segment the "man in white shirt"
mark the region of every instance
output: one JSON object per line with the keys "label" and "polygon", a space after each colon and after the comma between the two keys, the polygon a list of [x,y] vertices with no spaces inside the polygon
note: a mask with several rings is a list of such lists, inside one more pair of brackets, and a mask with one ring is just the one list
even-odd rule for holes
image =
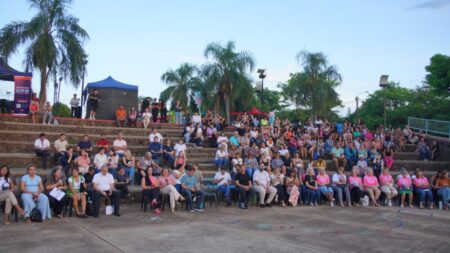
{"label": "man in white shirt", "polygon": [[100,171],[102,167],[108,163],[108,158],[106,154],[105,153],[105,149],[103,148],[101,148],[99,152],[99,153],[96,154],[94,158],[94,164],[98,172],[99,171]]}
{"label": "man in white shirt", "polygon": [[215,175],[213,181],[214,184],[217,184],[217,191],[224,194],[224,197],[226,201],[227,207],[231,205],[230,196],[230,190],[231,178],[230,173],[226,172],[225,167],[221,167],[220,171],[215,173]]}
{"label": "man in white shirt", "polygon": [[179,142],[176,144],[175,144],[174,148],[175,152],[175,156],[179,156],[178,155],[182,150],[184,154],[185,152],[186,154],[186,149],[187,149],[186,145],[183,141],[183,139],[179,139]]}
{"label": "man in white shirt", "polygon": [[120,206],[120,192],[117,190],[115,190],[114,183],[114,179],[112,175],[108,172],[108,168],[105,164],[101,169],[100,173],[95,174],[92,181],[94,190],[92,198],[93,200],[94,213],[94,217],[98,218],[99,214],[100,200],[102,196],[108,198],[110,198],[114,207],[114,216],[122,216],[119,212]]}
{"label": "man in white shirt", "polygon": [[34,144],[34,148],[35,152],[38,157],[41,157],[41,164],[43,169],[47,169],[47,159],[49,155],[50,144],[44,133],[39,134],[39,138],[35,140]]}
{"label": "man in white shirt", "polygon": [[127,148],[127,143],[123,138],[123,134],[121,133],[119,133],[117,139],[113,141],[113,146],[116,153],[120,158],[123,157],[124,153]]}
{"label": "man in white shirt", "polygon": [[64,134],[60,134],[59,138],[54,142],[54,146],[55,150],[54,158],[55,162],[58,162],[60,157],[62,157],[67,151],[69,145],[66,139],[66,134],[62,133]]}
{"label": "man in white shirt", "polygon": [[195,112],[193,116],[192,117],[192,123],[193,121],[194,125],[199,124],[201,125],[202,123],[201,116],[197,113],[199,112]]}
{"label": "man in white shirt", "polygon": [[80,100],[81,99],[77,98],[77,94],[75,92],[73,96],[74,97],[70,100],[71,110],[71,116],[72,118],[76,118],[77,116],[77,110],[79,106]]}
{"label": "man in white shirt", "polygon": [[[259,168],[259,170],[255,171],[253,175],[253,190],[259,194],[260,206],[261,208],[270,207],[271,207],[271,203],[276,195],[277,191],[278,190],[274,187],[270,185],[270,179],[269,175],[267,171],[265,171],[265,167],[262,163]],[[267,192],[269,195],[266,202],[265,203],[265,199]]]}
{"label": "man in white shirt", "polygon": [[158,137],[158,141],[161,143],[163,143],[163,138],[161,134],[157,132],[157,130],[156,129],[152,129],[152,131],[149,136],[149,142],[153,142],[155,138],[153,137]]}

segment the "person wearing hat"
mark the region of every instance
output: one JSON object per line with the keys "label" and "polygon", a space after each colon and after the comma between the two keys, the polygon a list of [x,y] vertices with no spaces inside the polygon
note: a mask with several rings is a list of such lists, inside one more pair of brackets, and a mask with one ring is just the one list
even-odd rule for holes
{"label": "person wearing hat", "polygon": [[[261,208],[270,207],[273,200],[277,193],[277,189],[274,187],[270,185],[270,179],[269,174],[265,169],[265,165],[261,164],[258,170],[253,173],[253,190],[259,194],[260,206]],[[270,194],[269,195],[266,201],[265,202],[266,196],[266,194]]]}
{"label": "person wearing hat", "polygon": [[231,178],[230,174],[226,171],[224,166],[220,167],[220,171],[215,173],[214,180],[213,178],[213,183],[217,185],[217,191],[223,193],[224,197],[226,201],[227,207],[231,205],[230,196],[230,190]]}
{"label": "person wearing hat", "polygon": [[[192,212],[195,211],[204,211],[204,210],[201,206],[204,200],[205,192],[201,190],[200,185],[200,183],[195,175],[195,169],[192,165],[187,165],[187,170],[188,170],[187,174],[182,177],[181,180],[182,194],[186,197],[188,210]],[[192,199],[192,195],[196,195],[196,200],[195,207]]]}

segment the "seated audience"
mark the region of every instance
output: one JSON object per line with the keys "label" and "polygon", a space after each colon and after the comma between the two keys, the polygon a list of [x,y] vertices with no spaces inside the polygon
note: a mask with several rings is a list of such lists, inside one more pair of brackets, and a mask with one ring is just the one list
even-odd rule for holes
{"label": "seated audience", "polygon": [[120,105],[116,111],[116,123],[117,127],[125,127],[126,121],[127,112],[126,111],[122,105]]}
{"label": "seated audience", "polygon": [[117,139],[115,139],[113,143],[113,147],[116,153],[119,157],[123,157],[124,154],[126,149],[127,149],[127,142],[124,140],[123,135],[122,133],[119,133],[117,137]]}
{"label": "seated audience", "polygon": [[394,186],[394,181],[389,171],[390,170],[386,168],[384,169],[383,170],[382,175],[379,176],[379,181],[381,186],[381,190],[386,196],[388,206],[391,207],[392,205],[392,199],[397,196],[398,192]]}
{"label": "seated audience", "polygon": [[16,187],[14,180],[11,179],[10,174],[10,170],[8,166],[2,166],[0,169],[0,202],[5,202],[4,209],[4,225],[10,225],[9,217],[12,211],[12,207],[16,208],[17,213],[20,215],[24,215],[25,213],[23,209],[21,208],[15,195]]}
{"label": "seated audience", "polygon": [[364,186],[361,178],[359,175],[359,169],[355,166],[354,166],[351,172],[351,176],[348,178],[350,189],[352,204],[354,203],[357,206],[359,206],[362,200],[362,199],[365,195],[364,191]]}
{"label": "seated audience", "polygon": [[47,169],[47,159],[49,155],[50,144],[49,141],[44,133],[39,134],[39,138],[35,140],[34,145],[34,150],[37,156],[40,157],[41,157],[41,165],[43,169]]}
{"label": "seated audience", "polygon": [[129,110],[128,115],[128,125],[129,127],[133,127],[136,128],[137,116],[137,112],[134,106]]}
{"label": "seated audience", "polygon": [[213,183],[217,185],[217,191],[223,193],[227,206],[231,206],[230,193],[231,175],[227,172],[225,167],[219,167],[220,171],[215,173],[214,180],[213,178]]}
{"label": "seated audience", "polygon": [[304,181],[306,187],[306,191],[309,197],[307,202],[312,206],[316,206],[318,205],[317,201],[320,196],[320,192],[317,183],[316,177],[314,171],[313,167],[309,167],[306,171],[306,173]]}
{"label": "seated audience", "polygon": [[[75,210],[76,216],[82,218],[87,218],[86,212],[87,196],[87,186],[85,182],[85,178],[80,174],[78,168],[74,167],[71,171],[71,175],[68,179],[68,189],[67,194],[68,198],[72,198],[73,203],[73,207]],[[81,210],[79,205],[81,202]]]}
{"label": "seated audience", "polygon": [[64,181],[61,175],[63,173],[59,167],[53,169],[50,175],[47,179],[45,184],[45,188],[48,198],[49,202],[54,214],[57,218],[63,218],[63,212],[65,205],[66,207],[67,199],[67,195],[65,195],[60,199],[59,200],[53,196],[51,192],[56,189],[57,190],[64,192],[66,192],[67,188],[67,184],[65,179]]}
{"label": "seated audience", "polygon": [[93,147],[91,141],[90,143],[88,135],[84,135],[83,139],[78,143],[77,148],[77,152],[81,152],[81,150],[85,150],[88,154],[93,151]]}
{"label": "seated audience", "polygon": [[176,180],[173,176],[169,174],[169,170],[168,168],[164,168],[162,172],[162,176],[160,177],[159,178],[159,183],[160,193],[169,197],[169,201],[171,212],[175,212],[176,201],[183,201],[185,200],[183,196],[178,192],[175,186],[176,186]]}
{"label": "seated audience", "polygon": [[108,140],[105,137],[104,133],[101,133],[99,141],[98,139],[96,143],[96,147],[99,151],[100,148],[104,148],[106,152],[109,152],[109,144],[110,144]]}
{"label": "seated audience", "polygon": [[300,194],[299,188],[301,184],[301,182],[295,170],[289,170],[285,179],[285,183],[286,191],[289,196],[288,201],[288,203],[294,207],[297,206]]}
{"label": "seated audience", "polygon": [[135,179],[135,157],[133,156],[132,155],[130,150],[126,150],[124,155],[122,158],[123,168],[124,166],[125,171],[129,178],[131,185],[134,185]]}
{"label": "seated audience", "polygon": [[279,167],[275,167],[273,172],[270,176],[271,185],[276,188],[278,196],[278,201],[281,202],[282,207],[284,207],[286,206],[287,198],[285,190],[285,178],[283,173],[281,173],[281,169]]}
{"label": "seated audience", "polygon": [[319,168],[319,172],[316,178],[317,184],[319,188],[319,191],[330,201],[330,205],[333,206],[333,190],[330,186],[331,184],[329,176],[325,173],[325,169],[323,168]]}
{"label": "seated audience", "polygon": [[40,176],[36,174],[36,167],[32,165],[27,168],[27,174],[21,178],[21,182],[20,188],[22,193],[21,197],[24,208],[25,213],[24,217],[27,223],[31,222],[30,216],[33,209],[36,208],[40,211],[43,222],[47,219],[51,219],[51,210],[49,205],[49,201],[46,195],[42,193],[44,191],[44,187]]}
{"label": "seated audience", "polygon": [[75,160],[75,162],[81,174],[83,175],[87,172],[89,167],[91,163],[91,161],[87,152],[85,149],[82,149],[80,155]]}
{"label": "seated audience", "polygon": [[433,199],[433,195],[428,180],[423,174],[422,170],[418,169],[416,171],[416,176],[413,180],[413,184],[415,188],[415,191],[419,198],[419,208],[423,209],[426,200],[428,201],[429,209],[433,209],[434,200]]}
{"label": "seated audience", "polygon": [[343,196],[343,192],[345,194],[345,198],[350,208],[351,204],[350,189],[349,189],[346,175],[344,173],[344,167],[338,167],[337,171],[338,172],[333,174],[332,179],[333,187],[332,187],[334,192],[336,193],[339,204],[342,208],[344,205]]}
{"label": "seated audience", "polygon": [[378,180],[373,174],[373,170],[370,168],[368,168],[365,174],[363,179],[363,183],[365,190],[368,194],[372,203],[373,206],[378,207],[378,200],[381,193],[379,186]]}
{"label": "seated audience", "polygon": [[[257,193],[259,194],[260,207],[263,208],[267,207],[271,207],[271,204],[277,193],[277,189],[274,187],[270,185],[270,179],[269,174],[266,170],[265,171],[266,167],[265,165],[260,165],[259,170],[255,171],[253,174],[253,190]],[[266,201],[266,194],[270,194],[269,195]]]}
{"label": "seated audience", "polygon": [[94,217],[98,219],[99,215],[100,201],[101,197],[109,198],[112,203],[114,210],[113,215],[117,216],[121,216],[120,211],[119,213],[120,207],[120,191],[115,190],[114,183],[114,179],[112,175],[108,172],[108,168],[105,164],[101,169],[100,173],[95,174],[92,181],[94,191],[92,195],[93,206],[94,212]]}
{"label": "seated audience", "polygon": [[[205,192],[201,189],[200,184],[201,183],[194,174],[196,169],[192,166],[188,165],[187,170],[187,174],[182,177],[181,180],[182,194],[186,196],[187,206],[188,210],[192,212],[193,211],[200,211],[200,212],[204,210],[202,205],[204,200]],[[195,207],[192,199],[193,195],[196,197],[196,200]]]}
{"label": "seated audience", "polygon": [[115,185],[115,189],[120,191],[120,195],[123,201],[124,200],[127,198],[130,198],[131,200],[131,195],[128,188],[128,183],[129,185],[130,180],[129,176],[125,173],[125,168],[123,167],[121,167],[118,172],[114,175]]}
{"label": "seated audience", "polygon": [[448,210],[448,203],[450,199],[450,193],[449,180],[448,173],[445,169],[444,171],[441,171],[435,181],[434,188],[435,189],[437,190],[437,194],[442,200],[444,210]]}

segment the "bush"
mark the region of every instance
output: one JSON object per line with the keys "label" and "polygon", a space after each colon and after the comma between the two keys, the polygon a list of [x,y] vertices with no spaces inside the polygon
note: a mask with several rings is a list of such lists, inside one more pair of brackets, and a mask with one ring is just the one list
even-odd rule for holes
{"label": "bush", "polygon": [[58,102],[53,105],[53,109],[52,110],[53,116],[58,117],[71,117],[71,109],[66,105],[62,103]]}

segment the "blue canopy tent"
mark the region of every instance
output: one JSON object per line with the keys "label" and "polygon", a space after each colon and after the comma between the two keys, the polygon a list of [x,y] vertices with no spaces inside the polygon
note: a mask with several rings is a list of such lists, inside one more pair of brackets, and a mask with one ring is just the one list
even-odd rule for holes
{"label": "blue canopy tent", "polygon": [[28,108],[31,98],[32,92],[31,87],[31,83],[32,73],[28,72],[21,72],[14,69],[7,64],[6,60],[0,57],[0,80],[5,81],[10,81],[15,82],[14,95],[14,106],[11,108],[12,102],[5,99],[0,99],[0,113],[6,112],[9,113],[14,109],[15,113],[28,114]]}
{"label": "blue canopy tent", "polygon": [[90,109],[90,105],[88,101],[88,94],[92,93],[94,89],[98,90],[100,96],[100,100],[98,104],[96,119],[115,120],[115,114],[116,110],[120,105],[124,106],[126,110],[130,110],[133,105],[136,109],[138,105],[138,86],[124,83],[117,81],[110,76],[103,80],[95,82],[88,83],[85,90],[83,91],[84,101],[87,101],[87,109],[85,118],[89,118]]}

